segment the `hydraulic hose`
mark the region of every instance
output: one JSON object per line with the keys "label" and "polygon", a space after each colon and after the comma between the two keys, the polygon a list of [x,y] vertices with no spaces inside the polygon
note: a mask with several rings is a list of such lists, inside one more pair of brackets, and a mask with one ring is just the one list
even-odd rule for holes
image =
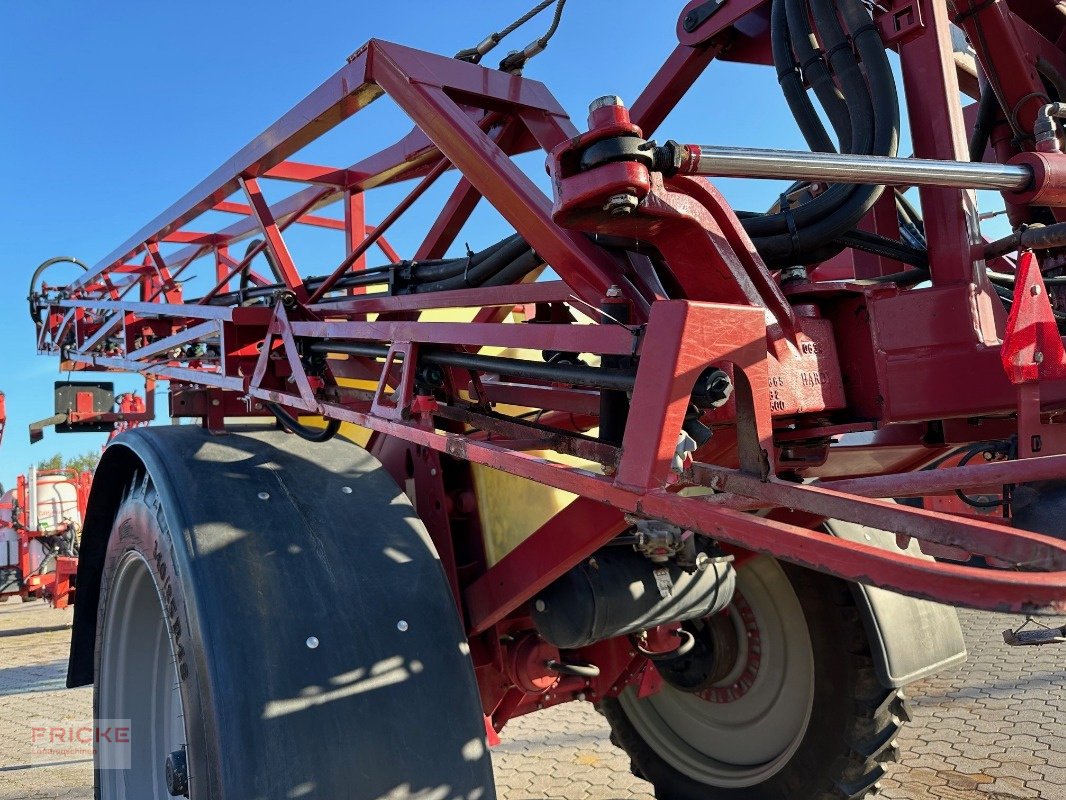
{"label": "hydraulic hose", "polygon": [[790,109],[810,148],[817,152],[834,152],[835,148],[804,88],[799,68],[793,55],[787,17],[787,10],[783,0],[775,0],[772,6],[771,19],[771,42],[774,63],[778,73],[778,81]]}
{"label": "hydraulic hose", "polygon": [[44,323],[40,314],[40,310],[35,303],[37,282],[46,270],[57,263],[73,263],[84,271],[88,271],[88,266],[78,259],[70,256],[61,256],[48,259],[40,264],[31,276],[28,295],[29,307],[31,319],[39,326]]}
{"label": "hydraulic hose", "polygon": [[1006,237],[993,241],[986,245],[984,255],[987,260],[1018,250],[1042,250],[1066,246],[1066,223],[1055,223],[1050,225],[1035,224],[1026,227]]}
{"label": "hydraulic hose", "polygon": [[805,0],[785,0],[784,4],[790,40],[794,56],[799,65],[801,73],[814,91],[827,115],[840,143],[840,152],[856,152],[852,147],[852,134],[856,120],[851,113],[844,96],[837,87],[823,58],[809,20],[809,14]]}
{"label": "hydraulic hose", "polygon": [[981,92],[975,123],[969,145],[969,158],[971,162],[978,162],[983,161],[984,153],[988,145],[992,129],[994,127],[999,108],[998,100],[990,84],[986,84]]}
{"label": "hydraulic hose", "polygon": [[340,421],[335,419],[328,419],[324,428],[320,429],[309,428],[301,423],[277,404],[270,402],[264,404],[274,415],[282,427],[297,436],[308,441],[318,443],[324,442],[334,438],[340,427]]}
{"label": "hydraulic hose", "polygon": [[[817,197],[795,208],[746,220],[744,226],[764,260],[772,268],[810,261],[810,255],[851,229],[875,203],[884,188],[880,186],[855,187],[837,183]],[[865,96],[862,92],[854,99],[844,96],[853,120],[865,115],[868,121],[857,129],[862,133],[872,114],[873,138],[871,149],[874,155],[895,155],[898,141],[899,111],[894,79],[879,36],[863,6],[855,0],[846,0],[840,4],[850,34],[863,59],[869,82],[870,107],[865,107]],[[813,109],[808,98],[796,95],[796,66],[792,50],[797,37],[790,35],[788,5],[801,0],[775,0],[772,11],[772,41],[775,61],[786,98],[813,150],[828,138],[819,119],[816,124],[808,118]],[[845,54],[842,48],[836,48],[832,56],[840,64]],[[828,36],[836,37],[836,29],[830,24]],[[824,6],[818,16],[825,18]],[[849,73],[849,86],[855,76]]]}
{"label": "hydraulic hose", "polygon": [[[333,288],[339,290],[360,286],[389,283],[390,273],[403,266],[409,267],[410,276],[405,288],[411,292],[439,291],[485,285],[499,285],[519,280],[542,263],[520,235],[514,234],[478,252],[462,258],[440,259],[376,266],[350,273],[338,280]],[[216,305],[228,305],[235,302],[272,297],[277,292],[286,288],[281,281],[271,285],[248,288],[242,273],[241,291],[217,294],[210,302]],[[322,284],[323,277],[309,277],[306,282],[307,288],[312,291]],[[251,242],[249,248],[254,247],[258,242]]]}
{"label": "hydraulic hose", "polygon": [[[545,363],[513,358],[452,351],[423,350],[418,354],[421,363],[464,368],[520,378],[549,381],[596,388],[631,391],[635,383],[635,371],[622,369],[589,366],[582,364],[567,364]],[[342,342],[320,341],[308,344],[308,352],[321,354],[338,353],[373,358],[383,358],[388,355],[389,345],[370,342]]]}

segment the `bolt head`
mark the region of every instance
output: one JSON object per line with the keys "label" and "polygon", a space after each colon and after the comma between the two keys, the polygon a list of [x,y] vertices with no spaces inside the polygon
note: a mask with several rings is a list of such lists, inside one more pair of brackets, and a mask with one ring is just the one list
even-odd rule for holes
{"label": "bolt head", "polygon": [[1040,295],[1041,291],[1040,286],[1035,285],[1030,288],[1030,294],[1035,297]]}
{"label": "bolt head", "polygon": [[401,632],[405,632],[409,629],[409,625],[407,621],[402,619],[397,622],[397,629]]}
{"label": "bolt head", "polygon": [[623,102],[621,98],[616,95],[604,95],[592,101],[589,106],[589,112],[590,114],[601,108],[612,106],[622,106]]}
{"label": "bolt head", "polygon": [[258,496],[258,499],[263,500],[267,500],[271,497],[269,493],[264,491],[265,492],[259,492],[257,496]]}
{"label": "bolt head", "polygon": [[1043,362],[1044,356],[1042,352],[1036,351],[1034,354],[1033,359],[1034,363],[1039,364]]}
{"label": "bolt head", "polygon": [[545,601],[542,599],[537,599],[534,604],[534,606],[537,612],[544,612],[547,607]]}
{"label": "bolt head", "polygon": [[314,636],[310,636],[306,639],[305,643],[308,649],[316,649],[319,647],[320,643],[319,639]]}
{"label": "bolt head", "polygon": [[639,198],[633,194],[626,193],[613,195],[609,198],[604,206],[604,210],[614,216],[623,216],[631,214],[639,204]]}

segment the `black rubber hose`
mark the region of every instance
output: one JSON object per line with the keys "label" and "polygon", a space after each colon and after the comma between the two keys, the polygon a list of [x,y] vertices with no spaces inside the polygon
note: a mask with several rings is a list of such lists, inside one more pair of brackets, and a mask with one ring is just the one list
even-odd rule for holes
{"label": "black rubber hose", "polygon": [[456,258],[433,261],[420,261],[415,263],[413,273],[417,281],[426,282],[454,277],[480,264],[520,238],[518,233],[505,238],[482,250],[467,257]]}
{"label": "black rubber hose", "polygon": [[[852,186],[837,184],[813,200],[787,212],[766,215],[747,221],[744,226],[763,259],[772,268],[803,262],[807,253],[820,247],[851,229],[870,209],[883,191],[884,186],[864,186],[854,191]],[[842,4],[850,33],[863,58],[870,83],[870,92],[874,107],[874,154],[895,156],[898,144],[899,126],[899,110],[894,79],[879,36],[863,6],[850,0]],[[776,0],[775,6],[785,1]]]}
{"label": "black rubber hose", "polygon": [[830,0],[811,0],[811,8],[818,34],[832,69],[840,83],[840,88],[848,110],[852,134],[852,148],[846,152],[865,154],[871,153],[873,145],[873,132],[874,110],[868,85],[860,69],[850,43],[838,17],[835,3]]}
{"label": "black rubber hose", "polygon": [[[865,68],[869,83],[875,122],[873,151],[878,155],[897,156],[900,127],[900,115],[896,83],[883,43],[870,15],[861,0],[845,0],[841,4],[843,18]],[[883,187],[872,187],[879,195]]]}
{"label": "black rubber hose", "polygon": [[78,266],[84,271],[88,271],[88,266],[76,258],[68,256],[60,256],[48,259],[40,264],[35,270],[31,277],[29,287],[28,297],[30,314],[32,320],[38,325],[44,324],[40,317],[40,309],[35,306],[36,285],[41,275],[50,267],[58,263],[63,263],[67,262],[72,263]]}
{"label": "black rubber hose", "polygon": [[[473,286],[504,268],[529,249],[516,233],[468,257],[447,259],[434,259],[409,263],[413,277],[413,282],[419,283],[435,279],[442,280],[459,277],[452,288],[458,288],[464,285],[461,279],[465,276]],[[387,282],[389,272],[395,269],[398,265],[390,264],[368,268],[347,274],[334,283],[334,288],[338,290]],[[241,291],[215,295],[210,304],[230,304],[239,300],[269,297],[277,291],[287,288],[283,282],[252,288],[247,284],[247,268],[242,271]],[[307,289],[312,291],[322,284],[324,277],[310,277],[305,282]],[[261,241],[254,240],[248,244],[245,256]],[[505,249],[513,257],[499,256]]]}
{"label": "black rubber hose", "polygon": [[990,84],[986,84],[983,88],[981,93],[974,127],[969,144],[969,158],[971,162],[981,162],[989,142],[990,136],[1000,109],[997,98]]}
{"label": "black rubber hose", "polygon": [[787,11],[783,0],[774,0],[771,13],[771,41],[774,64],[778,74],[778,81],[788,105],[809,147],[815,152],[835,152],[835,147],[805,90],[799,69],[795,62],[788,26]]}
{"label": "black rubber hose", "polygon": [[[801,73],[818,98],[837,135],[840,145],[840,152],[857,152],[852,150],[853,128],[858,119],[849,111],[848,103],[832,78],[811,26],[806,0],[784,0],[790,40],[795,59],[799,63]],[[819,37],[823,33],[819,27]]]}
{"label": "black rubber hose", "polygon": [[853,248],[902,262],[915,267],[928,269],[928,255],[926,251],[895,240],[865,231],[854,230],[841,235],[835,242]]}
{"label": "black rubber hose", "polygon": [[315,429],[305,426],[276,403],[267,402],[263,403],[274,415],[282,427],[302,439],[317,443],[328,441],[336,435],[340,427],[340,421],[335,419],[329,419],[323,429]]}
{"label": "black rubber hose", "polygon": [[[870,232],[856,229],[844,233],[812,254],[816,261],[828,260],[845,248],[855,249],[892,259],[921,268],[928,268],[928,258],[926,250],[909,244]],[[755,212],[736,211],[737,216],[742,220],[755,216]]]}
{"label": "black rubber hose", "polygon": [[481,286],[501,286],[520,282],[524,277],[544,263],[537,253],[530,249],[506,266],[499,272],[482,283]]}
{"label": "black rubber hose", "polygon": [[[798,237],[803,238],[805,229],[826,219],[853,194],[854,187],[846,184],[835,184],[822,194],[790,211],[762,215],[745,223],[745,229],[753,239],[766,238],[767,242],[755,242],[765,259],[779,256],[782,250],[780,241],[775,242],[770,238],[778,234],[788,234],[783,252],[787,255],[794,250],[798,250],[791,234],[794,227]],[[775,41],[774,54],[776,67],[780,74],[788,74],[788,69],[796,70],[790,46]],[[786,98],[794,115],[805,113],[806,108],[814,109],[804,91],[802,98],[795,99],[788,93]],[[786,0],[774,0],[773,12],[779,18],[786,14]],[[817,128],[827,137],[819,119]],[[797,116],[801,129],[805,129],[804,122]],[[787,63],[778,63],[777,58],[787,59]],[[785,36],[789,32],[786,24],[783,29]],[[891,102],[896,103],[894,94]]]}
{"label": "black rubber hose", "polygon": [[524,254],[530,251],[529,245],[519,236],[515,235],[506,239],[504,245],[495,250],[491,255],[478,263],[472,264],[467,269],[467,260],[462,258],[453,275],[437,281],[425,281],[416,267],[413,283],[417,292],[439,291],[453,289],[458,289],[481,285]]}
{"label": "black rubber hose", "polygon": [[897,209],[902,222],[911,227],[915,233],[924,241],[925,239],[925,232],[924,221],[921,215],[901,190],[896,189],[895,193]]}
{"label": "black rubber hose", "polygon": [[[250,279],[251,261],[240,270],[239,291],[243,294],[251,285]],[[259,239],[253,239],[248,244],[245,250],[244,257],[246,259],[253,249],[261,244],[263,240]]]}
{"label": "black rubber hose", "polygon": [[[450,351],[438,351],[422,350],[419,355],[420,363],[459,367],[514,377],[548,381],[597,388],[631,391],[635,383],[635,371],[597,367],[580,364],[566,364],[544,363],[511,358]],[[308,344],[309,352],[322,354],[337,353],[373,358],[385,358],[389,350],[388,345],[370,342],[349,342],[321,341]]]}
{"label": "black rubber hose", "polygon": [[992,258],[1004,255],[1015,250],[1043,250],[1066,246],[1066,222],[1047,225],[1034,224],[1010,235],[994,241],[986,245],[984,252],[985,258]]}

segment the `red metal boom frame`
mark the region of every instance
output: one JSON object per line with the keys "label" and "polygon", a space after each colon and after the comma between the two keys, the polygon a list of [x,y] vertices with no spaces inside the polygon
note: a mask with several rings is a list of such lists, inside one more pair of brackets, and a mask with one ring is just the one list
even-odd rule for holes
{"label": "red metal boom frame", "polygon": [[[135,371],[172,382],[171,414],[200,417],[216,430],[231,415],[267,415],[264,403],[361,425],[374,431],[373,447],[391,469],[413,455],[418,509],[435,539],[478,650],[474,663],[500,663],[498,637],[477,635],[522,627],[524,602],[625,528],[623,513],[666,520],[746,551],[761,552],[845,578],[968,607],[1025,612],[1066,611],[1066,544],[990,521],[895,505],[878,499],[1062,477],[1066,440],[1055,418],[1066,400],[1062,348],[1047,302],[1016,303],[1010,321],[988,282],[972,230],[973,192],[923,187],[932,287],[916,290],[860,280],[899,271],[883,257],[849,255],[842,279],[783,284],[764,266],[732,210],[709,182],[689,177],[665,178],[629,161],[578,171],[573,158],[589,143],[624,130],[649,136],[717,56],[766,64],[767,1],[735,0],[691,33],[678,21],[679,44],[629,111],[615,105],[594,110],[582,135],[542,83],[376,40],[236,156],[61,293],[48,296],[38,342],[41,353],[61,353],[74,368]],[[488,199],[561,280],[410,295],[329,295],[338,278],[364,268],[371,245],[400,260],[381,235],[432,183],[458,171],[458,183],[412,259],[445,255],[480,199]],[[883,38],[901,57],[915,156],[967,160],[960,87],[973,94],[978,82],[953,57],[947,4],[941,0],[895,0],[875,7]],[[629,425],[619,445],[578,435],[595,424],[597,392],[451,367],[444,396],[415,391],[419,352],[509,347],[636,358]],[[1042,4],[962,1],[958,21],[977,42],[982,73],[1030,133],[1043,89],[1023,54],[1037,53],[1066,75],[1065,22]],[[460,564],[455,542],[472,529],[468,486],[445,485],[440,465],[458,460],[482,463],[581,496],[496,564]],[[399,143],[343,169],[291,160],[300,149],[383,95],[395,102],[416,125]],[[926,560],[828,536],[812,529],[827,516],[889,529],[956,556],[972,553],[1028,570],[987,570]],[[696,378],[711,365],[728,371],[737,386],[734,400],[703,418],[717,435],[677,471],[675,447]],[[347,254],[318,287],[308,287],[286,243],[285,231],[296,223],[343,231]],[[211,304],[262,250],[268,252],[286,286],[271,307]],[[370,380],[375,392],[342,389],[309,370],[300,344],[311,341],[387,345],[388,357],[330,358],[329,377]],[[627,322],[506,324],[515,305],[598,307],[607,300],[625,306]],[[913,471],[957,445],[1017,435],[1019,460],[925,472]],[[586,233],[638,240],[656,246],[681,291],[672,300],[662,296],[645,260],[595,245]],[[363,195],[377,187],[414,180],[415,188],[376,228],[365,224]],[[215,287],[197,302],[184,302],[180,279],[193,262],[213,258]],[[539,149],[548,153],[554,203],[513,163],[512,156]],[[524,427],[487,413],[492,402],[542,409],[555,428]],[[582,691],[609,693],[641,671],[643,662],[612,651],[616,668],[603,685],[578,680]],[[420,311],[443,308],[479,308],[471,323],[420,322]],[[241,214],[239,221],[212,233],[189,227],[210,210]],[[643,202],[630,215],[612,217],[603,206],[618,191],[635,192]],[[582,456],[603,466],[600,474],[533,454],[546,449]],[[262,195],[264,178],[306,186],[273,206]],[[1018,296],[1043,283],[1028,254],[1019,264]],[[1016,159],[1018,143],[993,135],[997,161]],[[231,246],[254,235],[262,238],[241,260],[231,257]],[[173,355],[197,343],[216,350],[217,358]],[[501,705],[498,720],[517,712],[527,698],[515,695]],[[1023,222],[1030,206],[1008,196],[1012,219]],[[865,225],[885,233],[886,215],[876,208]],[[343,220],[315,213],[340,201]],[[690,486],[712,487],[714,496],[681,495]],[[1059,154],[1042,161],[1048,170],[1062,170]],[[164,256],[167,242],[186,246]]]}

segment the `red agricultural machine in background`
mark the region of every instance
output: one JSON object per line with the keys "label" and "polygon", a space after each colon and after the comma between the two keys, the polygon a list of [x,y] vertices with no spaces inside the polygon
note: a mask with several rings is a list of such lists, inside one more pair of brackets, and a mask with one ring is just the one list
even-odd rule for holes
{"label": "red agricultural machine in background", "polygon": [[57,609],[66,608],[74,602],[80,536],[92,478],[91,473],[64,469],[46,470],[31,468],[26,475],[18,476],[16,487],[6,492],[0,499],[0,602],[16,595],[23,600],[46,599]]}
{"label": "red agricultural machine in background", "polygon": [[[38,269],[30,291],[39,349],[73,370],[127,371],[170,382],[169,415],[202,423],[142,428],[115,438],[99,464],[85,516],[68,684],[95,684],[95,716],[130,719],[142,738],[127,770],[97,759],[99,797],[492,797],[486,742],[513,717],[572,700],[596,703],[639,774],[664,798],[830,800],[874,793],[908,712],[901,688],[966,656],[953,605],[1028,615],[1066,613],[1066,354],[1062,345],[1066,275],[1066,13],[1054,0],[692,0],[676,20],[678,44],[630,106],[611,94],[594,100],[580,129],[542,84],[522,74],[561,23],[564,0],[547,0],[513,25],[451,58],[372,39],[302,102],[175,204],[77,279],[57,287]],[[718,59],[774,68],[810,153],[651,140],[667,114]],[[383,151],[358,151],[360,114],[373,102],[394,102],[415,127]],[[453,186],[418,244],[401,255],[383,237],[440,180]],[[792,180],[765,213],[731,209],[708,177]],[[299,151],[343,122],[354,152],[351,166],[310,164]],[[300,258],[287,235],[298,226],[337,231],[339,259]],[[547,32],[491,67],[488,52],[549,6],[555,14]],[[1014,232],[993,242],[982,236],[975,189],[997,192]],[[995,501],[994,516],[892,501],[956,495]],[[468,221],[479,202],[493,207],[514,233],[490,242]],[[544,152],[551,197],[515,164],[515,155]],[[908,115],[913,157],[899,156],[901,105]],[[373,201],[401,182],[408,194],[382,211]],[[714,138],[713,114],[704,130],[671,132],[704,142]],[[922,469],[961,451],[958,466]],[[1014,641],[1061,641],[1060,630]],[[298,187],[274,203],[263,192]],[[648,25],[668,22],[649,6]]]}

